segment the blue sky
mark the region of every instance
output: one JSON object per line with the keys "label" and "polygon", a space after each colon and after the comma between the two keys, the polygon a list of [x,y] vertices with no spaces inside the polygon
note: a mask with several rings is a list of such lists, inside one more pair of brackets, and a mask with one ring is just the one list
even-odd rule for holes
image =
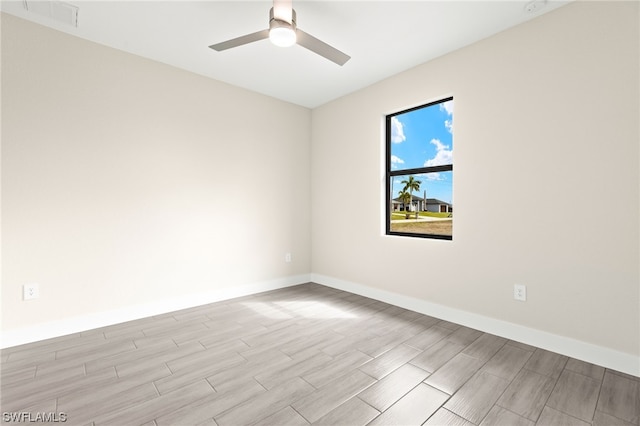
{"label": "blue sky", "polygon": [[[398,170],[449,164],[453,164],[453,100],[445,102],[392,117],[391,124],[391,150],[392,170]],[[428,198],[436,198],[453,204],[452,193],[452,172],[441,172],[424,175],[415,175],[416,179],[421,181],[420,191],[413,194],[422,196],[426,188]],[[396,198],[403,186],[400,182],[406,179],[406,176],[398,176],[393,179],[393,198]]]}

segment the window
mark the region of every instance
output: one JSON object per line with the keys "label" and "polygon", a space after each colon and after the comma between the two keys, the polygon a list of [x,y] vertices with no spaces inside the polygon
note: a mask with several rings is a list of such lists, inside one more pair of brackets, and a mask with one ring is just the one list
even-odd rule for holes
{"label": "window", "polygon": [[448,98],[386,116],[386,193],[388,197],[386,204],[386,234],[451,240],[453,235],[453,193],[452,189],[453,175],[453,98]]}

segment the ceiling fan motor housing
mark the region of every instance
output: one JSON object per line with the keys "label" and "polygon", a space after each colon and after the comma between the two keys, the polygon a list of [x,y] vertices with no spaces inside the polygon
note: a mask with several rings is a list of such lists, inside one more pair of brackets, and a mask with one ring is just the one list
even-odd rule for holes
{"label": "ceiling fan motor housing", "polygon": [[280,27],[280,24],[284,24],[294,30],[296,29],[296,13],[294,9],[291,9],[291,24],[285,20],[275,17],[274,12],[274,8],[271,6],[269,14],[270,15],[269,22],[270,30],[275,25]]}
{"label": "ceiling fan motor housing", "polygon": [[296,43],[296,15],[293,9],[291,11],[291,23],[274,16],[274,8],[270,8],[269,33],[269,39],[276,45],[282,47],[287,47]]}

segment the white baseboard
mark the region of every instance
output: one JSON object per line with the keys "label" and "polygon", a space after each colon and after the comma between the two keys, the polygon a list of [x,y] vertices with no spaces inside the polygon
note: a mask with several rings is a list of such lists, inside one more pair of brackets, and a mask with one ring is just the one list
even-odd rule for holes
{"label": "white baseboard", "polygon": [[89,330],[143,318],[239,297],[292,286],[306,283],[310,281],[310,274],[303,274],[283,278],[215,290],[210,292],[186,295],[182,297],[166,300],[162,300],[113,310],[54,321],[14,330],[0,332],[0,348],[5,348]]}
{"label": "white baseboard", "polygon": [[318,274],[311,273],[311,281],[315,283],[357,294],[458,324],[516,341],[527,344],[635,376],[640,377],[640,357],[589,343],[512,323],[433,303],[427,301],[334,278]]}

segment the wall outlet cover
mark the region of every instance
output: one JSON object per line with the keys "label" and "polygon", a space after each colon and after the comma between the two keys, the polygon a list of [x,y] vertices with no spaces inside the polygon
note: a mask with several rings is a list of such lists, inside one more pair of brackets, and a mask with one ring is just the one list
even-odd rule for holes
{"label": "wall outlet cover", "polygon": [[39,285],[34,283],[30,283],[32,284],[25,284],[23,287],[23,298],[24,300],[28,300],[37,299],[39,296]]}
{"label": "wall outlet cover", "polygon": [[514,286],[514,292],[513,296],[515,300],[524,301],[526,301],[526,296],[527,298],[526,291],[526,285],[516,284]]}

